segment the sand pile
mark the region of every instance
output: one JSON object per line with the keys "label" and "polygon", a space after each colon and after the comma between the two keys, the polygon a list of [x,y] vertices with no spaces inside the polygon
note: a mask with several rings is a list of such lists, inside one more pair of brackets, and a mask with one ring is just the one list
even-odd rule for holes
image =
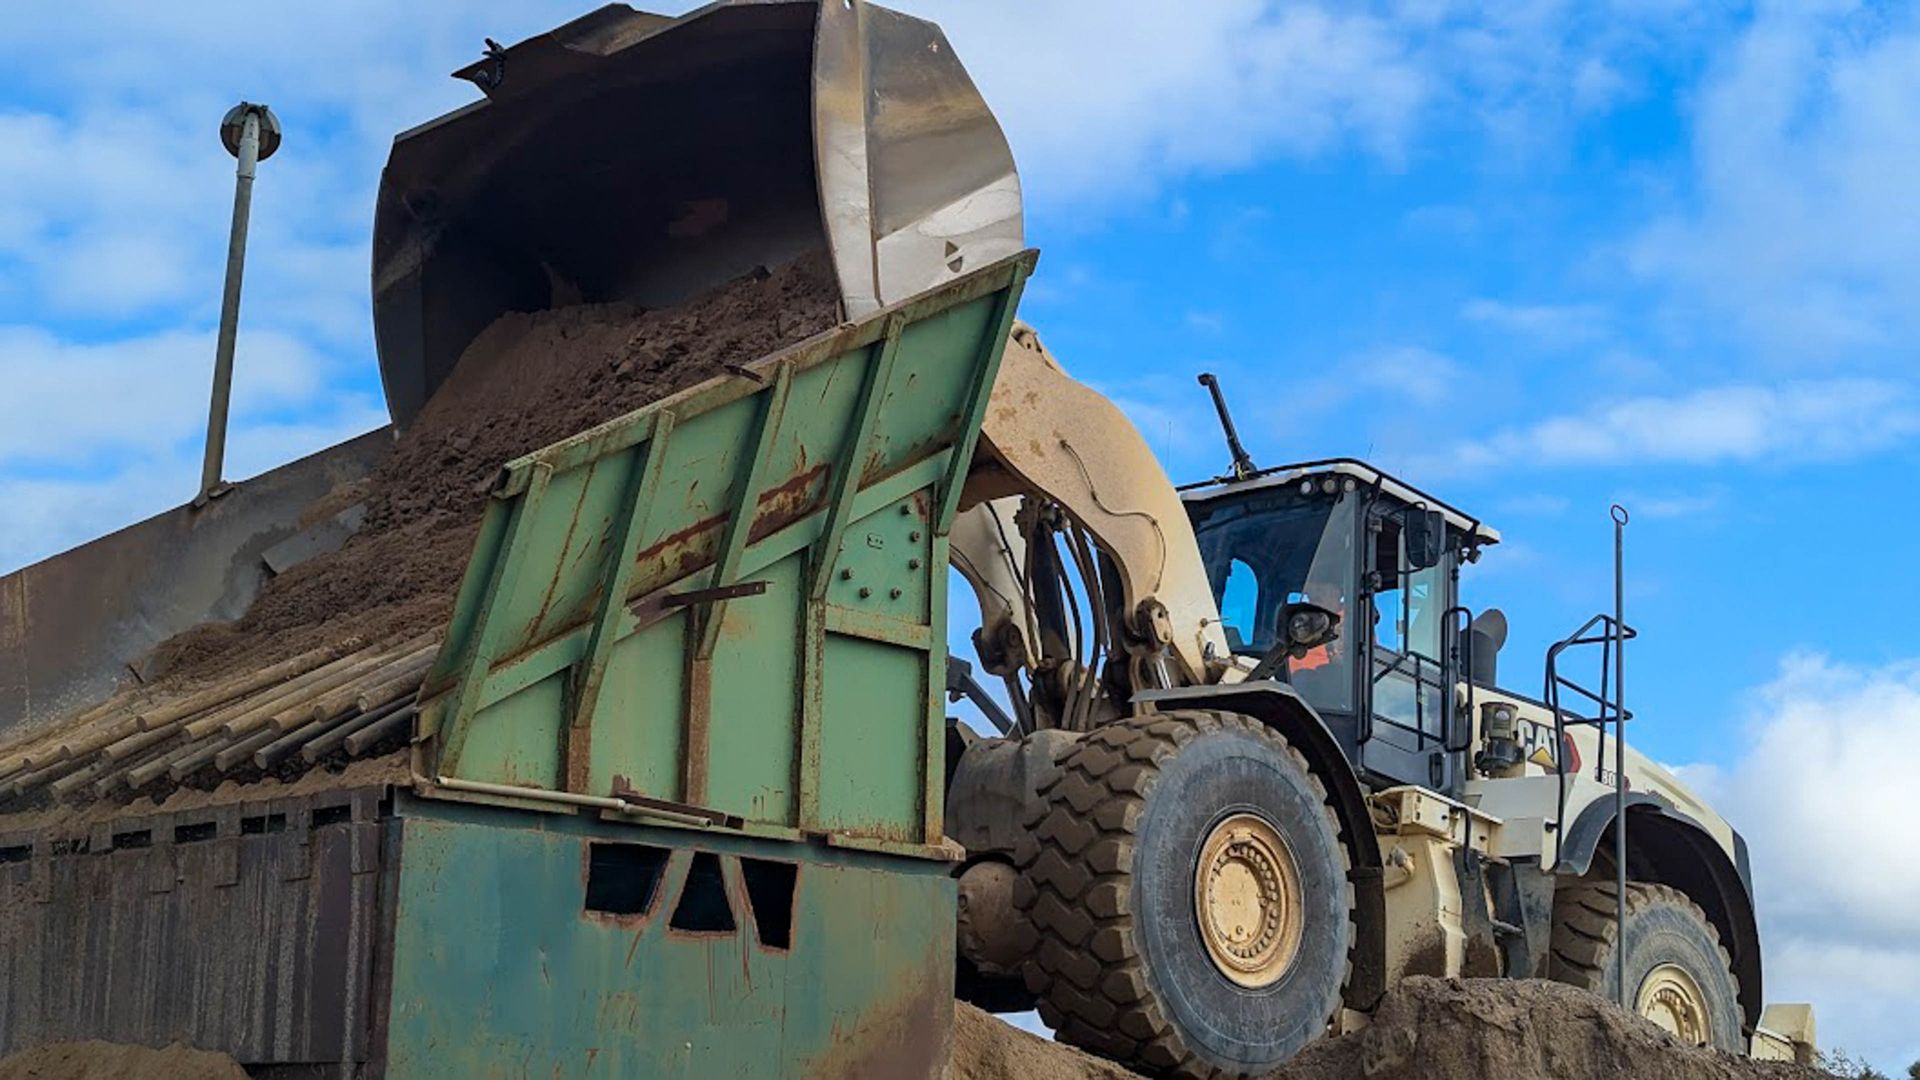
{"label": "sand pile", "polygon": [[1653,1025],[1621,1011],[1588,992],[1550,981],[1460,980],[1414,977],[1393,988],[1364,1031],[1313,1046],[1272,1076],[1272,1080],[1470,1080],[1493,1076],[1509,1080],[1612,1080],[1619,1077],[1670,1080],[1825,1080],[1826,1074],[1810,1068],[1748,1059],[1682,1044]]}
{"label": "sand pile", "polygon": [[1013,1026],[970,1004],[956,1001],[953,1037],[953,1052],[944,1080],[1126,1080],[1136,1074],[1063,1044],[1044,1039]]}
{"label": "sand pile", "polygon": [[163,1049],[93,1041],[43,1045],[0,1059],[0,1080],[173,1080],[246,1080],[247,1072],[228,1055],[196,1050],[176,1044]]}
{"label": "sand pile", "polygon": [[340,550],[302,564],[270,582],[241,620],[189,630],[159,647],[156,666],[169,678],[193,677],[280,659],[344,635],[394,639],[438,627],[447,618],[492,481],[505,462],[757,359],[832,326],[838,318],[838,289],[823,255],[743,276],[675,308],[647,311],[625,304],[598,304],[503,315],[478,336],[372,477],[356,489],[329,497],[329,506],[364,499],[368,508],[363,526]]}
{"label": "sand pile", "polygon": [[[1413,977],[1396,986],[1386,997],[1365,1030],[1311,1046],[1268,1080],[1661,1080],[1829,1080],[1827,1074],[1811,1068],[1748,1059],[1683,1045],[1646,1021],[1622,1012],[1587,992],[1547,981],[1461,980]],[[964,1004],[957,1007],[952,1080],[1108,1080],[1132,1075],[1109,1064],[1035,1037]]]}

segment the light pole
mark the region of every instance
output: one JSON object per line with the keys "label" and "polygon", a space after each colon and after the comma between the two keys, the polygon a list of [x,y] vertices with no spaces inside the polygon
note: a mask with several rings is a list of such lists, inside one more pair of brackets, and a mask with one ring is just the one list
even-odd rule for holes
{"label": "light pole", "polygon": [[237,160],[236,181],[201,486],[193,505],[202,506],[228,489],[222,477],[238,316],[256,163],[271,156],[281,144],[281,128],[267,105],[242,102],[227,113],[220,127],[221,142]]}

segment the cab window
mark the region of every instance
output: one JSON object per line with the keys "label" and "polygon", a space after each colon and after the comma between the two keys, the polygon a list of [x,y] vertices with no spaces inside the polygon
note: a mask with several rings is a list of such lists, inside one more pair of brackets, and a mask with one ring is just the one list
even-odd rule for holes
{"label": "cab window", "polygon": [[1220,611],[1229,646],[1237,652],[1246,651],[1259,638],[1258,621],[1260,583],[1251,566],[1244,559],[1232,558],[1219,601]]}

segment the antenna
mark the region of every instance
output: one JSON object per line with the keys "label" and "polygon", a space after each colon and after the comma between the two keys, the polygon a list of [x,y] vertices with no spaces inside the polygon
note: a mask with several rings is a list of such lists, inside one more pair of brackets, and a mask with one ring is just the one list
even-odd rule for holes
{"label": "antenna", "polygon": [[1233,459],[1231,475],[1236,480],[1245,479],[1257,471],[1257,467],[1239,440],[1236,429],[1231,418],[1227,404],[1217,378],[1212,373],[1200,373],[1197,381],[1209,391]]}

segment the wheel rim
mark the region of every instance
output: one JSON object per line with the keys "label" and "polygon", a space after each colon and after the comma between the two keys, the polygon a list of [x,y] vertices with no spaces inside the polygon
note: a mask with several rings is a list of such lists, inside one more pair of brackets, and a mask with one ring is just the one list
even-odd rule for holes
{"label": "wheel rim", "polygon": [[1277,982],[1295,959],[1303,934],[1304,898],[1296,861],[1280,833],[1261,816],[1238,812],[1215,825],[1203,843],[1195,872],[1195,904],[1202,942],[1219,972],[1238,985],[1258,989]]}
{"label": "wheel rim", "polygon": [[1638,1014],[1679,1039],[1695,1045],[1707,1045],[1710,1041],[1705,997],[1695,979],[1679,965],[1663,964],[1651,971],[1642,982],[1637,995],[1636,1010]]}

